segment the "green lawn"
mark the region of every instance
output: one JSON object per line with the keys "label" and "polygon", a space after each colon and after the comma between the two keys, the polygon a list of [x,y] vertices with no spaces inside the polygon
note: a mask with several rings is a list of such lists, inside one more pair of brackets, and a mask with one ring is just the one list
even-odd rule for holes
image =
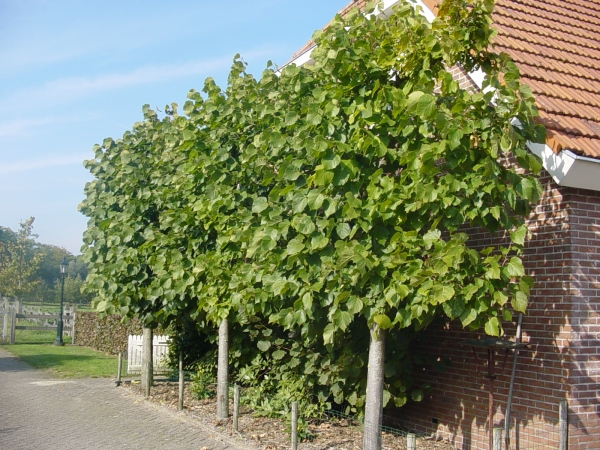
{"label": "green lawn", "polygon": [[12,345],[2,344],[1,348],[13,354],[34,367],[49,370],[59,377],[75,378],[98,377],[107,377],[116,376],[117,368],[117,357],[107,355],[85,347],[74,346],[69,344],[62,347],[52,345],[56,335],[55,333],[43,331],[39,332],[23,330],[22,336],[16,335],[16,343]]}

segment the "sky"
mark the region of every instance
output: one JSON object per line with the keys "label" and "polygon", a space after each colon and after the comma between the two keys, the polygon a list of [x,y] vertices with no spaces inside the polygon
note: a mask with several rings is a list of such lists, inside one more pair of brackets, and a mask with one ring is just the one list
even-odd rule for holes
{"label": "sky", "polygon": [[321,28],[346,4],[347,0],[222,0],[218,1],[92,0],[0,0],[0,225],[17,231],[20,222],[31,216],[35,217],[34,229],[39,242],[63,247],[75,255],[79,254],[87,219],[76,209],[83,198],[84,185],[93,179],[82,162],[93,157],[92,146],[107,137],[118,138],[136,122],[142,120],[142,105],[147,104],[160,110],[174,101],[182,107],[189,89],[201,90],[207,77],[213,77],[219,86],[224,87],[233,56],[238,52],[249,65],[249,72],[258,77],[269,60],[281,66],[305,44],[315,30]]}

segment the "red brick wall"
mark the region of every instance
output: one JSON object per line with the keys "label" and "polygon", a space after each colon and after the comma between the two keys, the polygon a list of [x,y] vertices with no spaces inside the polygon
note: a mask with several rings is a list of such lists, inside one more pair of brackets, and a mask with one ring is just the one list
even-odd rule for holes
{"label": "red brick wall", "polygon": [[[511,448],[558,448],[558,403],[562,398],[569,401],[569,449],[600,449],[600,284],[599,275],[600,245],[600,194],[556,186],[548,177],[542,181],[545,187],[543,198],[528,222],[533,235],[527,246],[524,260],[528,273],[536,279],[527,314],[523,319],[523,340],[531,343],[530,348],[519,353],[513,397]],[[488,449],[488,380],[483,376],[485,353],[479,350],[480,365],[478,374],[471,348],[463,342],[476,336],[461,330],[460,324],[433,325],[427,332],[425,341],[415,350],[450,359],[451,365],[444,374],[438,374],[424,367],[419,376],[421,381],[429,383],[433,388],[424,401],[405,406],[398,413],[402,425],[407,429],[421,433],[435,434],[454,443],[458,449]],[[503,426],[512,362],[511,353],[504,369],[494,382],[495,409],[494,426]],[[475,245],[489,245],[492,236],[481,233],[471,233]],[[515,336],[515,325],[507,324],[506,337]],[[497,371],[504,358],[499,357]]]}

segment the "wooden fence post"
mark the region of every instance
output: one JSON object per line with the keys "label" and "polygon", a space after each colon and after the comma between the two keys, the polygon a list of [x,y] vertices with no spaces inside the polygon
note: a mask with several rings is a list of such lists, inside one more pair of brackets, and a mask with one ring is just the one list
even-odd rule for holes
{"label": "wooden fence post", "polygon": [[228,323],[228,319],[222,319],[219,326],[218,349],[217,385],[217,419],[225,419],[229,417],[228,384],[228,354],[229,346]]}
{"label": "wooden fence post", "polygon": [[493,436],[492,440],[493,444],[493,450],[502,450],[502,427],[493,427]]}
{"label": "wooden fence post", "polygon": [[118,354],[118,361],[117,374],[117,378],[116,385],[117,387],[121,385],[121,381],[122,363],[122,354],[120,351]]}
{"label": "wooden fence post", "polygon": [[559,450],[568,450],[568,405],[567,400],[559,400]]}
{"label": "wooden fence post", "polygon": [[77,309],[75,304],[72,314],[72,318],[71,333],[72,346],[73,345],[75,344],[75,334],[76,330],[75,329],[76,313]]}
{"label": "wooden fence post", "polygon": [[406,438],[407,444],[407,450],[416,450],[416,435],[412,433],[408,433]]}
{"label": "wooden fence post", "polygon": [[8,339],[8,322],[9,308],[10,304],[9,303],[8,298],[4,298],[3,301],[4,305],[3,310],[4,308],[3,321],[3,339],[6,340]]}
{"label": "wooden fence post", "polygon": [[146,397],[150,397],[150,389],[153,382],[153,329],[144,327],[143,330],[142,355],[141,382],[143,388],[144,388]]}
{"label": "wooden fence post", "polygon": [[184,406],[183,402],[184,394],[184,381],[183,358],[183,353],[184,352],[180,351],[179,358],[179,400],[178,407],[179,405],[179,410],[183,410]]}
{"label": "wooden fence post", "polygon": [[233,429],[236,433],[238,430],[239,407],[240,393],[240,389],[239,385],[236,384],[234,387],[234,401],[233,422]]}
{"label": "wooden fence post", "polygon": [[15,332],[16,320],[16,316],[17,312],[13,309],[12,313],[11,314],[11,326],[10,339],[10,343],[11,345],[15,343]]}
{"label": "wooden fence post", "polygon": [[298,405],[296,401],[293,401],[291,407],[291,450],[297,450],[298,438],[297,440],[298,417]]}

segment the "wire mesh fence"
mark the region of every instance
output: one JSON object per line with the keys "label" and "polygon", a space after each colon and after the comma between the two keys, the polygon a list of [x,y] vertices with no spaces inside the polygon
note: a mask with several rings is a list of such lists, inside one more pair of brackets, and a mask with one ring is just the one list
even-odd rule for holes
{"label": "wire mesh fence", "polygon": [[538,421],[530,419],[528,420],[523,418],[518,415],[514,415],[515,421],[509,432],[509,450],[555,450],[560,448],[560,436],[558,424],[547,423],[542,421]]}
{"label": "wire mesh fence", "polygon": [[[227,384],[227,418],[217,418],[217,384],[213,378],[203,378],[193,372],[183,372],[185,390],[179,391],[178,373],[155,381],[151,396],[161,404],[177,408],[178,403],[192,417],[235,440],[266,450],[281,450],[285,449],[314,450],[336,449],[343,450],[375,449],[396,450],[455,450],[455,445],[435,434],[417,433],[401,428],[401,421],[396,417],[384,415],[382,425],[370,429],[358,417],[331,410],[323,411],[319,414],[309,414],[299,405],[297,427],[292,424],[292,400],[271,397],[258,388],[249,386],[243,387]],[[497,428],[498,434],[494,448],[506,450],[538,450],[561,449],[560,424],[535,420],[513,413],[513,425],[509,433],[509,444],[507,448],[503,430]],[[589,449],[578,447],[587,450],[600,447],[590,445]],[[297,438],[294,445],[294,434]]]}
{"label": "wire mesh fence", "polygon": [[[298,407],[298,425],[296,429],[296,446],[293,445],[292,402],[285,403],[263,395],[254,387],[239,387],[239,401],[235,402],[235,386],[228,383],[228,417],[224,419],[217,419],[217,384],[213,381],[206,383],[194,383],[195,373],[187,373],[190,381],[186,381],[183,396],[184,410],[189,416],[234,440],[265,450],[280,450],[294,448],[301,450],[323,450],[328,449],[351,450],[367,449],[404,450],[455,450],[449,442],[437,440],[428,435],[408,432],[394,427],[394,417],[385,416],[381,432],[381,447],[373,437],[379,435],[366,428],[359,418],[336,411],[325,411],[320,415],[307,417],[301,406]],[[153,400],[176,410],[178,403],[178,382],[174,376],[156,379],[150,395]],[[132,384],[132,388],[143,394],[142,390],[138,384]]]}

